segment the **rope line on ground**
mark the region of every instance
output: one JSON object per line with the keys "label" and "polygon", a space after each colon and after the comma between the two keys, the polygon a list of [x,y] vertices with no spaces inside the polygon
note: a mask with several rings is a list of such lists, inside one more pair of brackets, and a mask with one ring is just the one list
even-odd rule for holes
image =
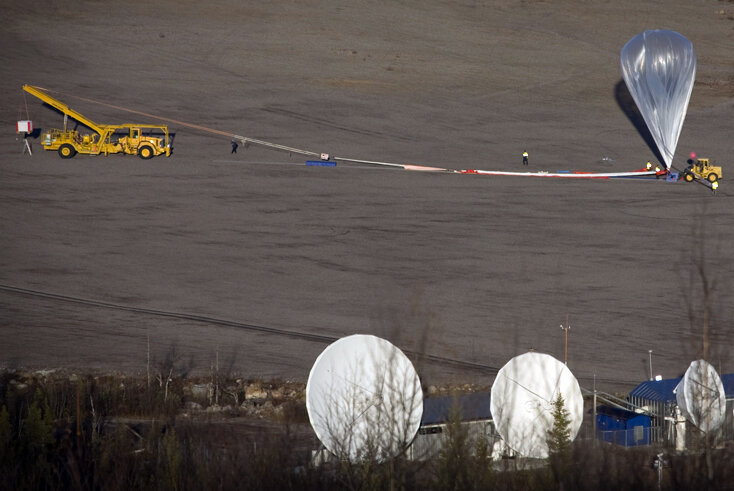
{"label": "rope line on ground", "polygon": [[[198,130],[239,140],[245,145],[252,143],[258,145],[292,153],[320,158],[322,154],[315,152],[261,140],[203,126],[128,108],[88,98],[60,92],[55,90],[39,87],[41,89],[45,91],[103,106],[121,111],[187,127]],[[408,170],[428,170],[447,171],[444,169],[415,165],[407,165],[395,163],[355,159],[343,157],[333,157],[337,160],[367,164],[386,166],[400,168]]]}
{"label": "rope line on ground", "polygon": [[[469,174],[538,177],[602,179],[640,177],[654,177],[657,173],[653,170],[642,169],[629,172],[607,173],[599,173],[581,172],[571,173],[566,171],[553,173],[544,171],[535,172],[489,171],[475,169],[457,170],[423,165],[358,159],[346,157],[333,156],[333,159],[339,161],[381,166],[414,171]],[[251,143],[265,147],[302,155],[321,158],[324,154],[261,140],[178,120],[128,108],[80,96],[63,93],[59,91],[38,87],[45,91],[122,111],[147,117],[234,139],[241,141],[244,146]]]}

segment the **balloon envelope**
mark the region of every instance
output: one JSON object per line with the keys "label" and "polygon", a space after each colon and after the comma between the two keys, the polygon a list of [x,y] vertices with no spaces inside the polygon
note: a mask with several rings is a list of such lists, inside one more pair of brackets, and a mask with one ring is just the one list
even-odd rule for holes
{"label": "balloon envelope", "polygon": [[626,85],[647,125],[664,160],[665,167],[670,168],[686,113],[695,78],[696,59],[692,44],[688,39],[676,32],[668,30],[648,30],[632,38],[621,50],[621,69]]}

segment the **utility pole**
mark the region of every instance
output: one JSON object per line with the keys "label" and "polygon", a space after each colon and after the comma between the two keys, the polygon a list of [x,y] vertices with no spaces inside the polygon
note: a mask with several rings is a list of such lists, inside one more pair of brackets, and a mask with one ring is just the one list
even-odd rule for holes
{"label": "utility pole", "polygon": [[652,359],[652,350],[648,350],[649,356],[650,377],[650,381],[654,380],[653,379]]}
{"label": "utility pole", "polygon": [[596,446],[597,442],[597,400],[596,377],[596,373],[594,373],[593,396],[593,445]]}
{"label": "utility pole", "polygon": [[567,366],[567,358],[568,336],[568,330],[570,330],[570,325],[568,319],[568,315],[567,313],[566,320],[566,325],[561,324],[561,328],[565,333],[565,337],[564,358],[564,362]]}

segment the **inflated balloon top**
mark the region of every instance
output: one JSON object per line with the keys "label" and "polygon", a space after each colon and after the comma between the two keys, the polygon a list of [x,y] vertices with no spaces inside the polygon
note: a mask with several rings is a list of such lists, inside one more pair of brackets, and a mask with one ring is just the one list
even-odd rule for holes
{"label": "inflated balloon top", "polygon": [[624,80],[657,145],[666,167],[670,168],[677,145],[694,83],[696,66],[696,59],[692,44],[688,39],[676,32],[668,30],[648,30],[632,38],[621,50],[621,67]]}

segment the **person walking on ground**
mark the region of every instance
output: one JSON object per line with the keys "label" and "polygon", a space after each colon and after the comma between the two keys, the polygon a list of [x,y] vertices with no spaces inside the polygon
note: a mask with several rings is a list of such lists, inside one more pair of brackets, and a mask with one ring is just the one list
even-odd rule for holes
{"label": "person walking on ground", "polygon": [[523,159],[523,165],[527,166],[528,164],[528,156],[529,156],[527,151],[524,151],[522,155]]}
{"label": "person walking on ground", "polygon": [[236,154],[237,152],[238,145],[236,141],[232,140],[231,142],[232,148],[231,152],[232,154]]}

